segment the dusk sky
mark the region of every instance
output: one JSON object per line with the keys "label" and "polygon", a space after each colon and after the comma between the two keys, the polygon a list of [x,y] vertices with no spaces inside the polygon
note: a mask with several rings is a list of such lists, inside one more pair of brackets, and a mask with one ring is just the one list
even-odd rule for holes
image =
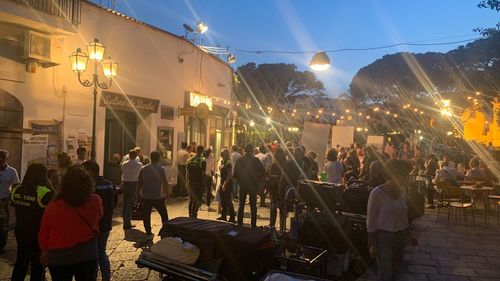
{"label": "dusk sky", "polygon": [[[247,54],[236,50],[252,50],[307,51],[373,47],[405,42],[422,43],[438,43],[459,41],[480,37],[473,29],[479,27],[492,27],[500,20],[500,13],[487,9],[477,9],[478,0],[426,0],[412,1],[390,0],[381,1],[367,0],[336,1],[332,0],[305,1],[293,0],[116,0],[115,9],[128,15],[178,35],[184,35],[183,22],[195,27],[197,19],[205,22],[209,28],[207,33],[202,35],[204,45],[228,47],[238,57],[234,67],[250,62],[263,63],[295,63],[301,71],[307,69],[312,54]],[[332,62],[332,68],[326,72],[316,73],[318,77],[325,85],[329,96],[334,97],[346,91],[352,78],[358,70],[386,54],[402,51],[423,52],[445,52],[467,43],[459,43],[443,46],[407,47],[403,46],[380,50],[339,52],[328,54]],[[102,4],[107,4],[109,0],[102,0]],[[92,0],[98,4],[100,0]]]}

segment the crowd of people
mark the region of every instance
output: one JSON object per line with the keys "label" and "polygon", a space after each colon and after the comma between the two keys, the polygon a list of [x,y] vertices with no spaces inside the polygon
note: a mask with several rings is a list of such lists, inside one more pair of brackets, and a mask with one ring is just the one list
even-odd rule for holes
{"label": "crowd of people", "polygon": [[[436,155],[404,142],[400,149],[390,142],[382,151],[369,146],[354,144],[348,147],[336,146],[326,152],[324,165],[318,165],[316,152],[290,142],[262,144],[256,147],[249,143],[241,147],[235,144],[230,148],[222,148],[219,155],[213,155],[212,148],[183,142],[177,154],[177,183],[170,196],[189,197],[188,214],[195,219],[204,200],[209,208],[212,202],[217,202],[221,220],[242,225],[248,196],[250,211],[250,227],[257,227],[257,205],[270,208],[269,226],[274,229],[279,218],[279,231],[286,231],[286,220],[290,207],[287,203],[298,183],[302,179],[328,182],[334,185],[347,187],[351,179],[361,180],[373,188],[368,203],[367,225],[370,241],[370,251],[379,263],[379,275],[389,279],[396,272],[400,265],[391,261],[401,259],[408,233],[407,207],[404,187],[410,175],[424,180],[427,186],[428,208],[434,207],[434,185],[443,182],[453,185],[460,180],[481,180],[485,182],[497,181],[484,162],[474,156],[466,162],[444,153],[440,160]],[[29,165],[21,182],[16,170],[8,164],[9,152],[0,149],[0,176],[2,181],[0,191],[1,212],[8,218],[10,201],[15,208],[16,220],[15,233],[17,245],[17,256],[11,280],[24,280],[29,267],[32,280],[40,280],[44,274],[44,267],[48,267],[53,280],[95,280],[99,269],[103,280],[110,280],[110,266],[106,251],[106,245],[112,226],[113,210],[116,204],[116,190],[114,184],[100,176],[100,168],[96,162],[87,160],[85,148],[78,148],[75,162],[64,152],[59,155],[59,169],[48,170],[45,165],[34,163]],[[160,164],[160,152],[152,151],[149,157],[143,155],[140,147],[135,147],[119,161],[122,173],[123,208],[122,213],[124,231],[135,227],[131,221],[133,208],[139,198],[142,203],[142,217],[146,234],[151,240],[151,212],[153,207],[157,210],[164,224],[168,221],[166,201],[169,196],[168,172]],[[233,204],[234,199],[238,202],[237,209]],[[267,196],[270,204],[266,205]]]}

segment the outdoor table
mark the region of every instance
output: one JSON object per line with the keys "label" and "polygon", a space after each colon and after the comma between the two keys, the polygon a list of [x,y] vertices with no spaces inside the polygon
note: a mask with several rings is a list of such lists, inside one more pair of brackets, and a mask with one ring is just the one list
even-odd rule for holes
{"label": "outdoor table", "polygon": [[[495,188],[486,186],[478,187],[477,188],[471,185],[467,186],[461,186],[460,188],[470,195],[478,195],[483,201],[484,206],[485,210],[485,225],[487,225],[489,209],[489,197],[490,193],[494,191],[494,189]],[[475,196],[471,196],[472,199]]]}
{"label": "outdoor table", "polygon": [[472,186],[476,184],[480,184],[485,182],[483,181],[477,181],[466,180],[462,181],[457,181],[457,183],[461,186]]}

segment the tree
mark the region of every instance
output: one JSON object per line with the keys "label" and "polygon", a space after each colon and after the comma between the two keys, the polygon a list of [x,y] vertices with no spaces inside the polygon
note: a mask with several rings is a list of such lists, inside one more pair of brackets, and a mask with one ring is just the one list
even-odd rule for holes
{"label": "tree", "polygon": [[257,65],[254,63],[249,63],[239,67],[236,71],[238,83],[234,86],[234,93],[237,99],[242,102],[254,102],[255,98],[261,106],[265,106],[292,102],[295,97],[303,95],[324,95],[324,84],[311,72],[307,71],[299,72],[294,64],[286,64],[282,63],[276,64],[263,64]]}
{"label": "tree", "polygon": [[[478,7],[479,8],[488,8],[494,10],[498,12],[500,11],[500,0],[484,0],[479,2]],[[474,30],[479,32],[484,36],[489,37],[500,33],[500,22],[498,22],[496,26],[497,27],[489,28],[477,28]]]}
{"label": "tree", "polygon": [[415,54],[406,52],[387,55],[364,67],[354,76],[350,86],[350,95],[362,103],[398,103],[419,100],[425,102],[435,93],[449,97],[453,97],[463,93],[480,91],[489,96],[494,96],[500,88],[500,34],[495,34],[488,38],[480,39],[446,53],[435,53]]}

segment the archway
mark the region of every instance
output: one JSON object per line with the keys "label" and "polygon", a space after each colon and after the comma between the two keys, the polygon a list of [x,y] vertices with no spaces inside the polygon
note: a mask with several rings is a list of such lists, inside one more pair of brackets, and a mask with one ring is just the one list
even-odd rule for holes
{"label": "archway", "polygon": [[16,168],[19,174],[21,173],[22,149],[22,139],[23,117],[23,107],[20,101],[16,97],[9,93],[0,89],[0,148],[9,151],[10,156],[8,164]]}

